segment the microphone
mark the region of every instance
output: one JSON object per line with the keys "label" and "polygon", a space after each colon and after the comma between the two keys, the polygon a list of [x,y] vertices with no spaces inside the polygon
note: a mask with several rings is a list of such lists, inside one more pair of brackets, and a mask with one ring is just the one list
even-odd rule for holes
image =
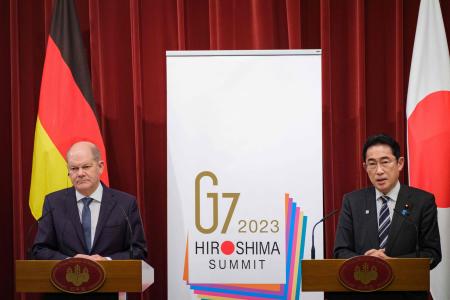
{"label": "microphone", "polygon": [[416,251],[416,257],[419,258],[420,256],[419,234],[419,229],[416,223],[412,221],[408,218],[410,214],[410,206],[407,204],[405,204],[404,208],[400,211],[398,211],[395,207],[393,211],[399,216],[404,219],[407,223],[414,226],[416,233],[416,247],[415,245]]}
{"label": "microphone", "polygon": [[[41,221],[49,215],[54,209],[55,208],[52,208],[39,217],[29,228],[25,237],[25,241],[29,242],[29,238],[32,231],[39,223]],[[31,254],[32,246],[30,246],[29,248],[28,246],[26,253],[26,257],[27,259],[31,259],[33,258]],[[34,246],[34,241],[33,244]]]}
{"label": "microphone", "polygon": [[335,209],[335,210],[331,212],[326,215],[313,226],[312,234],[312,238],[311,255],[311,259],[315,259],[315,253],[314,238],[314,234],[316,226],[327,219],[335,214],[339,211],[339,209]]}
{"label": "microphone", "polygon": [[127,215],[125,212],[125,211],[119,204],[118,206],[123,214],[126,220],[128,227],[128,228],[130,232],[130,240],[129,238],[130,248],[129,250],[130,254],[130,259],[132,259],[134,258],[133,243],[133,231],[131,225],[131,224]]}

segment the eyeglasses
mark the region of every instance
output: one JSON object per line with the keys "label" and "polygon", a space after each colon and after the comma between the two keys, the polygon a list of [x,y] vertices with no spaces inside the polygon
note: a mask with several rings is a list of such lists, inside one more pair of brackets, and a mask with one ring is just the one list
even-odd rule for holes
{"label": "eyeglasses", "polygon": [[71,175],[79,173],[80,170],[84,173],[89,171],[93,166],[94,168],[94,164],[88,164],[78,167],[69,167],[69,175]]}
{"label": "eyeglasses", "polygon": [[392,165],[396,160],[397,159],[392,159],[384,158],[386,159],[382,159],[379,161],[371,160],[366,163],[365,164],[367,170],[370,171],[374,171],[378,169],[378,165],[379,166],[384,170],[391,167]]}

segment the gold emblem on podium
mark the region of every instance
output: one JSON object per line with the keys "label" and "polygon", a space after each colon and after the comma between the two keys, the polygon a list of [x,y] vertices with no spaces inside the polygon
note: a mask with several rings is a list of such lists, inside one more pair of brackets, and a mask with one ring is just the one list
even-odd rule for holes
{"label": "gold emblem on podium", "polygon": [[105,271],[102,266],[102,265],[94,261],[82,258],[71,258],[60,261],[53,266],[51,274],[51,281],[56,288],[64,292],[76,294],[90,293],[100,288],[103,284],[106,278]]}
{"label": "gold emblem on podium", "polygon": [[81,268],[78,264],[74,266],[74,270],[70,267],[67,268],[66,275],[66,280],[71,283],[75,286],[79,286],[86,282],[88,282],[90,278],[88,268],[84,267],[82,272],[81,273]]}
{"label": "gold emblem on podium", "polygon": [[378,274],[376,266],[372,266],[369,270],[369,265],[366,263],[362,264],[355,267],[354,276],[355,281],[359,281],[365,285],[366,285],[375,280],[378,278]]}
{"label": "gold emblem on podium", "polygon": [[393,279],[393,274],[391,266],[383,259],[371,256],[356,256],[345,261],[340,267],[338,277],[341,284],[345,287],[350,290],[361,292],[371,292],[383,289],[391,283]]}

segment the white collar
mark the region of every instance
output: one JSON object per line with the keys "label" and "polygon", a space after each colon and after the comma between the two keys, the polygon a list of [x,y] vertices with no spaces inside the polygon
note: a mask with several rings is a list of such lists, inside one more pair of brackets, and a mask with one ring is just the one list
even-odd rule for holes
{"label": "white collar", "polygon": [[[386,195],[387,196],[394,201],[396,201],[397,200],[401,185],[400,184],[398,180],[396,184]],[[376,199],[378,200],[381,196],[385,195],[382,192],[375,188],[376,194]]]}
{"label": "white collar", "polygon": [[80,193],[79,191],[75,190],[76,192],[76,196],[77,202],[86,197],[89,197],[99,202],[101,202],[103,191],[103,187],[101,183],[100,182],[96,190],[90,195],[86,196]]}

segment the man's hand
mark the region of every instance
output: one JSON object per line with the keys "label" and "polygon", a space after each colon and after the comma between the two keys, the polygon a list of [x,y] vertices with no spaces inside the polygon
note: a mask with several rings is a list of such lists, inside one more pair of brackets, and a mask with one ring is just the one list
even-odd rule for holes
{"label": "man's hand", "polygon": [[81,258],[88,259],[94,261],[103,261],[108,259],[97,254],[93,255],[78,254],[73,257],[77,258]]}
{"label": "man's hand", "polygon": [[90,256],[92,260],[97,261],[104,261],[108,259],[104,257],[97,254],[93,255]]}
{"label": "man's hand", "polygon": [[77,254],[73,257],[76,258],[90,259],[90,256],[89,255],[81,254]]}
{"label": "man's hand", "polygon": [[385,254],[385,249],[370,249],[364,253],[364,255],[373,256],[384,259],[391,258]]}

